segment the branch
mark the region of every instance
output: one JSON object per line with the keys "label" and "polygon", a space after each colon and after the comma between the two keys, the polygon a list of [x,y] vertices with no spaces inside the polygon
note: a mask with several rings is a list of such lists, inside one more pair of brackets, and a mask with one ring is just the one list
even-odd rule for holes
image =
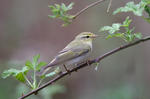
{"label": "branch", "polygon": [[48,82],[40,87],[34,90],[23,96],[17,99],[23,99],[33,94],[35,94],[42,89],[48,86],[49,85],[53,84],[53,83],[67,75],[68,75],[72,72],[76,71],[80,69],[88,66],[89,63],[91,66],[91,64],[99,62],[103,59],[113,54],[122,50],[141,43],[143,42],[147,42],[146,41],[150,40],[150,36],[148,36],[144,38],[131,43],[125,45],[114,49],[96,58],[97,59],[90,60],[88,64],[87,63],[82,64],[72,69],[71,69],[69,73],[67,71],[62,73],[61,74],[57,76],[53,79]]}
{"label": "branch", "polygon": [[75,14],[73,18],[74,19],[77,17],[89,8],[94,6],[106,0],[99,0],[87,6]]}
{"label": "branch", "polygon": [[107,12],[109,12],[112,2],[112,0],[110,0],[108,5]]}

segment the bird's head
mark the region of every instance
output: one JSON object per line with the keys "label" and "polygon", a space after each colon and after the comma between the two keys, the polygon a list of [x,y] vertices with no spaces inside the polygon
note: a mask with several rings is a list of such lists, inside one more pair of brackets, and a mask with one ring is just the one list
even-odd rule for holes
{"label": "bird's head", "polygon": [[77,40],[90,41],[91,41],[95,38],[99,36],[100,35],[93,34],[95,33],[87,32],[83,32],[79,34],[74,38]]}

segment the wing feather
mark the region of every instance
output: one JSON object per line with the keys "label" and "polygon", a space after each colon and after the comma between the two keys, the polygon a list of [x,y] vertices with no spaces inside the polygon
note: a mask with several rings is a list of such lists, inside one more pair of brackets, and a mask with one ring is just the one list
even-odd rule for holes
{"label": "wing feather", "polygon": [[[77,44],[79,45],[75,44],[74,45],[73,47],[69,45],[67,46],[61,51],[59,53],[51,62],[51,64],[50,62],[51,66],[57,65],[63,63],[67,61],[75,58],[83,55],[87,53],[91,50],[91,47],[89,45],[85,44]],[[73,43],[75,42],[70,42]]]}

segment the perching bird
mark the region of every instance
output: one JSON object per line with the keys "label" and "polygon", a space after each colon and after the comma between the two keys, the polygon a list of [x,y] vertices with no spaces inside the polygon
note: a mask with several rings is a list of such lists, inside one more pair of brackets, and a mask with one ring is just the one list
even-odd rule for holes
{"label": "perching bird", "polygon": [[65,66],[72,65],[76,65],[83,62],[87,61],[88,58],[92,50],[92,42],[94,38],[98,37],[99,36],[95,34],[90,32],[83,32],[81,33],[75,37],[75,39],[67,45],[64,49],[59,52],[57,56],[55,56],[55,58],[46,66],[41,69],[40,74],[43,74],[46,70],[47,72],[48,68],[55,66],[57,66],[61,64]]}

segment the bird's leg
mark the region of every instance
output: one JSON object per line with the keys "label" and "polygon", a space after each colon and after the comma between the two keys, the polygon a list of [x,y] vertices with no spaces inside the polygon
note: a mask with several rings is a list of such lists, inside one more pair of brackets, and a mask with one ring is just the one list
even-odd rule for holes
{"label": "bird's leg", "polygon": [[64,63],[63,65],[65,69],[68,73],[70,75],[71,74],[70,71],[70,69],[69,71]]}
{"label": "bird's leg", "polygon": [[[76,68],[78,65],[79,64],[75,64]],[[77,72],[77,70],[74,71]]]}

